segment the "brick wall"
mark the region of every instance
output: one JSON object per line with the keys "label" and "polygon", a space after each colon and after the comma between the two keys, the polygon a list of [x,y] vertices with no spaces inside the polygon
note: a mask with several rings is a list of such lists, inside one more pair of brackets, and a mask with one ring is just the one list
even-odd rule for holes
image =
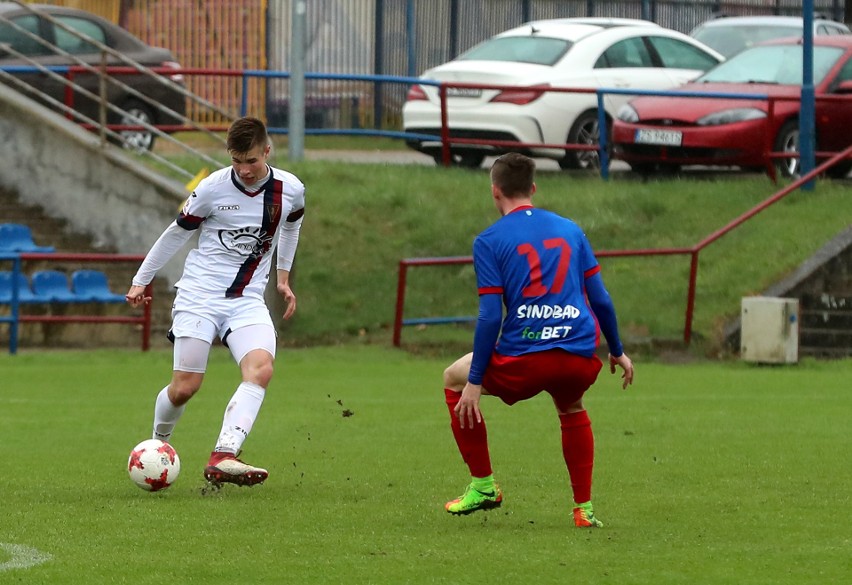
{"label": "brick wall", "polygon": [[[202,3],[194,0],[134,0],[122,15],[122,26],[149,44],[170,49],[184,68],[195,68],[241,70],[245,69],[266,70],[266,40],[267,0],[206,0]],[[243,93],[241,78],[206,75],[188,75],[186,79],[189,90],[235,117],[240,114],[240,104]],[[265,84],[263,79],[251,79],[248,90],[248,113],[262,116],[265,111]],[[213,124],[226,122],[221,115],[197,103],[189,103],[188,116],[199,123]]]}

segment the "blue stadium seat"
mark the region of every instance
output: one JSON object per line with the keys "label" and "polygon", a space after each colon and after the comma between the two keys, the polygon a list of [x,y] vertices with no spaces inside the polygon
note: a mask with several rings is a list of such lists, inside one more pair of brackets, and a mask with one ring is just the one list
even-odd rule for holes
{"label": "blue stadium seat", "polygon": [[71,286],[74,293],[78,300],[82,302],[93,302],[114,303],[125,302],[125,295],[112,292],[109,287],[107,275],[101,271],[95,270],[78,270],[71,274]]}
{"label": "blue stadium seat", "polygon": [[32,289],[37,300],[43,302],[58,302],[63,303],[80,302],[80,299],[70,290],[68,280],[65,274],[56,270],[43,270],[32,273]]}
{"label": "blue stadium seat", "polygon": [[[0,304],[10,304],[12,299],[13,284],[13,272],[9,271],[2,271],[0,274]],[[36,298],[25,275],[21,274],[18,280],[18,300],[20,304],[38,302],[37,296]]]}
{"label": "blue stadium seat", "polygon": [[40,246],[35,243],[30,228],[26,225],[14,223],[4,223],[0,225],[0,252],[11,252],[15,253],[20,252],[47,253],[54,252],[55,248],[51,246]]}

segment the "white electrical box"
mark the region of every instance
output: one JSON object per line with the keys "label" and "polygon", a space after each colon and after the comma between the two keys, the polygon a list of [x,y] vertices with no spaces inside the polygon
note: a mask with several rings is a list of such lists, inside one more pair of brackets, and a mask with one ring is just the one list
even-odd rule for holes
{"label": "white electrical box", "polygon": [[741,318],[741,357],[744,361],[764,363],[797,363],[799,342],[799,299],[791,298],[761,297],[744,297],[742,301]]}

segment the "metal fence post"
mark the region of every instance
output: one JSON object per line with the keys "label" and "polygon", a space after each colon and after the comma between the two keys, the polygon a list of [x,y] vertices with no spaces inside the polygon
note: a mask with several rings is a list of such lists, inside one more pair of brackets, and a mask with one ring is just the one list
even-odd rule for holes
{"label": "metal fence post", "polygon": [[301,161],[304,156],[305,114],[305,43],[307,22],[306,17],[306,0],[295,0],[292,6],[290,70],[289,113],[289,156],[291,161]]}
{"label": "metal fence post", "polygon": [[[384,72],[384,0],[375,0],[375,33],[374,56],[374,75],[382,75]],[[383,83],[375,83],[374,88],[373,113],[374,119],[374,129],[382,129],[383,107]]]}

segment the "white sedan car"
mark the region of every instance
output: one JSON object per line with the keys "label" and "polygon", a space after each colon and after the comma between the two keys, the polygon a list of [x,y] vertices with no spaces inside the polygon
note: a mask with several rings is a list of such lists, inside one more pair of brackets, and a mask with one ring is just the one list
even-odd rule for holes
{"label": "white sedan car", "polygon": [[[449,62],[426,71],[421,78],[449,84],[460,83],[515,87],[479,89],[447,87],[447,121],[450,137],[544,145],[549,147],[499,144],[451,144],[453,164],[477,168],[486,156],[512,151],[558,160],[562,168],[599,168],[600,163],[597,151],[557,148],[561,144],[597,145],[598,141],[597,99],[594,93],[572,93],[544,91],[548,88],[604,88],[666,90],[686,83],[725,59],[720,54],[686,35],[643,21],[624,19],[556,19],[531,22],[492,37]],[[417,84],[410,89],[403,110],[404,132],[420,135],[406,139],[408,146],[432,156],[441,164],[441,109],[438,86]],[[608,122],[631,95],[607,95],[604,100]]]}

